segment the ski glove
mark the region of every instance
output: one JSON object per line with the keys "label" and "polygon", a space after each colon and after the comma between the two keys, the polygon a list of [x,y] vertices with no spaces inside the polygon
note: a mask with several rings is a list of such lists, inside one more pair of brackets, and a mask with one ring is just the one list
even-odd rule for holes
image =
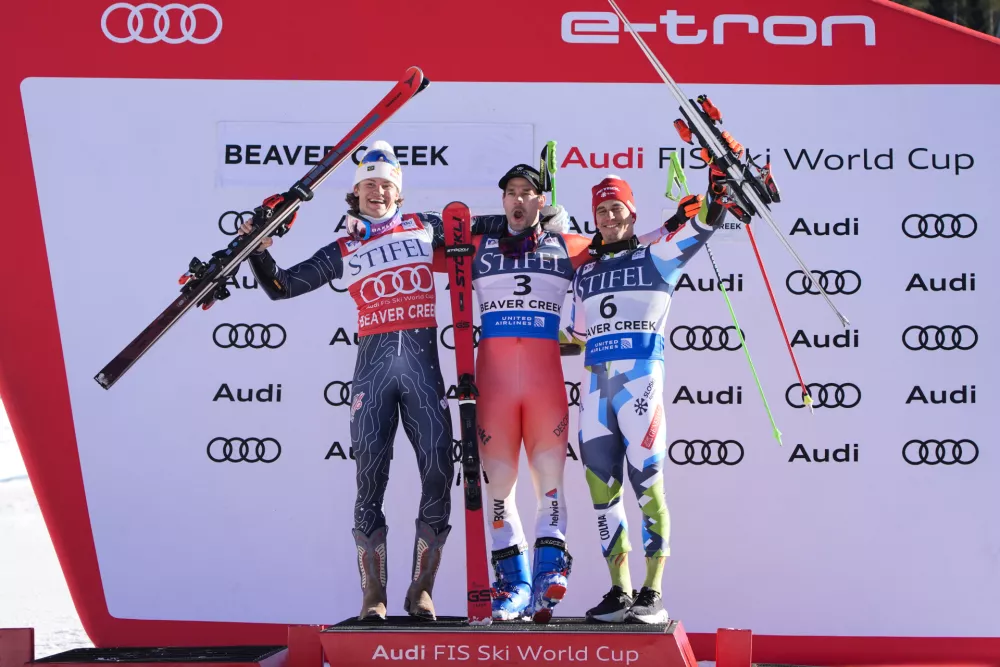
{"label": "ski glove", "polygon": [[679,201],[677,212],[663,223],[668,232],[674,232],[689,221],[699,215],[704,204],[705,200],[704,195],[695,195],[691,194],[684,197]]}
{"label": "ski glove", "polygon": [[348,234],[355,240],[362,240],[367,237],[368,232],[362,220],[350,214],[346,214],[346,225]]}
{"label": "ski glove", "polygon": [[565,209],[562,205],[550,206],[543,207],[540,211],[540,221],[542,229],[547,232],[554,233],[563,233],[567,231],[569,227],[569,216]]}
{"label": "ski glove", "polygon": [[[728,176],[715,162],[711,160],[707,150],[703,147],[700,152],[701,158],[709,165],[709,191],[713,197],[713,205],[717,203],[722,205],[725,209],[732,212],[736,218],[748,223],[750,217],[742,208],[736,199],[731,196],[731,187],[728,183]],[[731,136],[730,132],[726,131],[721,134],[729,149],[731,156],[736,159],[743,159],[745,148]],[[716,211],[710,210],[710,217],[714,219],[721,216],[712,214]]]}

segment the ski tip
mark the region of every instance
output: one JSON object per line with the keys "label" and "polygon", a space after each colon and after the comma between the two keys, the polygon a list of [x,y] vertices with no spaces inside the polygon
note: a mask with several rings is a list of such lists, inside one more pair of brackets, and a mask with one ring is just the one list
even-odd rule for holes
{"label": "ski tip", "polygon": [[418,93],[425,89],[431,82],[426,76],[423,71],[419,66],[414,65],[407,68],[404,80],[408,82],[411,82],[419,77],[419,82],[416,93]]}

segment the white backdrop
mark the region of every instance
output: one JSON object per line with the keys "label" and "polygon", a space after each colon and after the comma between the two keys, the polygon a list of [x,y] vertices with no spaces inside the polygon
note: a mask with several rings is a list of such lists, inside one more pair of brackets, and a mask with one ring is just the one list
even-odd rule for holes
{"label": "white backdrop", "polygon": [[[998,107],[998,91],[983,87],[684,86],[690,96],[707,92],[731,122],[725,127],[756,153],[769,152],[785,200],[773,210],[783,232],[856,218],[851,235],[789,235],[811,270],[856,272],[833,299],[851,320],[851,347],[794,346],[806,383],[847,385],[843,400],[856,407],[792,408],[784,396],[797,381],[744,229],[720,231],[711,245],[722,273],[739,278],[731,297],[785,444],[778,447],[742,351],[681,351],[667,343],[666,440],[737,440],[746,453],[737,465],[668,464],[664,475],[674,531],[664,586],[667,607],[692,633],[747,626],[759,634],[1000,637],[1000,530],[992,515],[1000,495],[989,405],[994,403],[996,317],[984,307],[994,284],[995,232],[990,197],[1000,165],[1000,138],[941,125],[957,109]],[[349,296],[325,287],[293,301],[270,302],[243,268],[232,298],[186,317],[109,392],[95,384],[93,375],[169,303],[192,255],[205,258],[228,241],[218,220],[225,211],[251,209],[267,195],[287,189],[308,166],[226,164],[227,144],[263,146],[258,154],[334,144],[385,92],[386,83],[27,79],[22,92],[91,522],[110,613],[121,618],[329,624],[358,613],[360,589],[351,529],[355,488],[353,462],[330,452],[349,450],[348,407],[329,406],[323,391],[331,382],[351,380],[355,346],[331,341],[342,326],[353,343],[356,313]],[[498,177],[517,161],[535,164],[543,142],[556,138],[560,157],[643,150],[643,168],[600,168],[569,163],[557,175],[558,200],[591,232],[590,187],[611,170],[627,178],[637,196],[640,232],[653,228],[671,211],[659,154],[680,145],[670,123],[679,114],[663,85],[432,83],[378,135],[430,164],[404,166],[405,210],[437,210],[457,198],[481,212],[499,211]],[[570,457],[566,472],[573,574],[560,615],[582,615],[609,587],[580,461]],[[390,613],[402,614],[419,489],[412,449],[399,430],[388,492]],[[812,341],[843,332],[821,296],[794,295],[796,266],[764,223],[753,224],[789,336]],[[272,253],[286,268],[334,239],[354,167],[348,162],[326,181]],[[453,530],[434,595],[440,614],[465,615],[462,487],[454,487]],[[721,293],[678,290],[667,327],[731,325]],[[979,457],[969,465],[910,465],[902,457],[905,442],[936,439],[973,440]],[[274,463],[213,463],[205,448],[214,437],[275,438],[283,449]],[[909,350],[902,333],[912,326],[974,326],[979,340],[970,350]],[[212,342],[216,326],[241,323],[281,325],[287,336],[273,349],[222,349]],[[969,238],[907,238],[902,221],[910,214],[973,216],[978,226]],[[916,385],[929,395],[975,385],[975,404],[906,404]],[[735,387],[742,401],[734,405],[673,403],[681,387],[701,393]],[[928,283],[975,273],[975,291],[906,291],[916,272]],[[281,385],[280,403],[213,401],[224,382],[235,393]],[[637,505],[628,491],[625,500],[633,535],[632,572],[638,585],[643,569]],[[798,444],[808,451],[848,447],[856,461],[822,463],[792,458]],[[535,502],[523,456],[517,503],[530,533]],[[704,252],[689,265],[694,285],[715,277]],[[442,329],[451,319],[443,274],[437,308]],[[563,359],[567,382],[582,379],[581,357]],[[446,384],[454,381],[453,353],[441,347]],[[810,169],[808,160],[858,154],[850,168],[833,158]],[[704,187],[704,171],[687,162],[692,187]],[[570,411],[573,454],[578,454],[575,406]],[[920,169],[933,155],[950,169]],[[683,462],[683,444],[671,450]]]}

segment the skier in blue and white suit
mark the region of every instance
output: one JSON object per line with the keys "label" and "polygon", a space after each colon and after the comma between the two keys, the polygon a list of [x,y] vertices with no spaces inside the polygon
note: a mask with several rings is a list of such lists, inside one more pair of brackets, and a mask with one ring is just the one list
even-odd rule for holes
{"label": "skier in blue and white suit", "polygon": [[[592,245],[593,261],[578,268],[573,283],[574,305],[572,333],[579,343],[586,342],[584,392],[579,415],[581,456],[597,519],[602,548],[612,580],[612,589],[587,615],[592,621],[658,623],[669,620],[662,603],[662,578],[665,559],[669,554],[670,521],[663,488],[663,465],[666,448],[663,407],[664,331],[673,291],[687,264],[708,241],[725,217],[725,206],[712,198],[713,188],[710,182],[708,203],[703,195],[689,195],[680,201],[677,212],[656,230],[639,238],[635,236],[636,207],[628,183],[612,174],[592,188],[595,222],[599,230]],[[625,461],[629,480],[643,513],[642,538],[646,559],[646,575],[641,590],[633,597],[627,555],[631,548],[622,496]],[[709,176],[716,180],[721,172]]]}

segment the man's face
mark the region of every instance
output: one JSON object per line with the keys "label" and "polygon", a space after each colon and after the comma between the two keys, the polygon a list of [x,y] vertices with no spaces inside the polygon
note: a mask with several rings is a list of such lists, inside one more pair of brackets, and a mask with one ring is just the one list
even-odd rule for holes
{"label": "man's face", "polygon": [[386,179],[377,178],[363,180],[355,186],[354,191],[359,198],[359,208],[361,213],[367,217],[374,218],[380,218],[388,214],[394,206],[399,196],[399,191],[394,183]]}
{"label": "man's face", "polygon": [[624,203],[618,200],[605,200],[598,205],[596,211],[596,224],[604,242],[609,243],[626,240],[634,236],[634,218]]}
{"label": "man's face", "polygon": [[503,205],[510,228],[516,232],[520,232],[537,223],[540,209],[545,206],[545,196],[537,192],[528,180],[520,177],[514,177],[507,182],[503,197]]}

